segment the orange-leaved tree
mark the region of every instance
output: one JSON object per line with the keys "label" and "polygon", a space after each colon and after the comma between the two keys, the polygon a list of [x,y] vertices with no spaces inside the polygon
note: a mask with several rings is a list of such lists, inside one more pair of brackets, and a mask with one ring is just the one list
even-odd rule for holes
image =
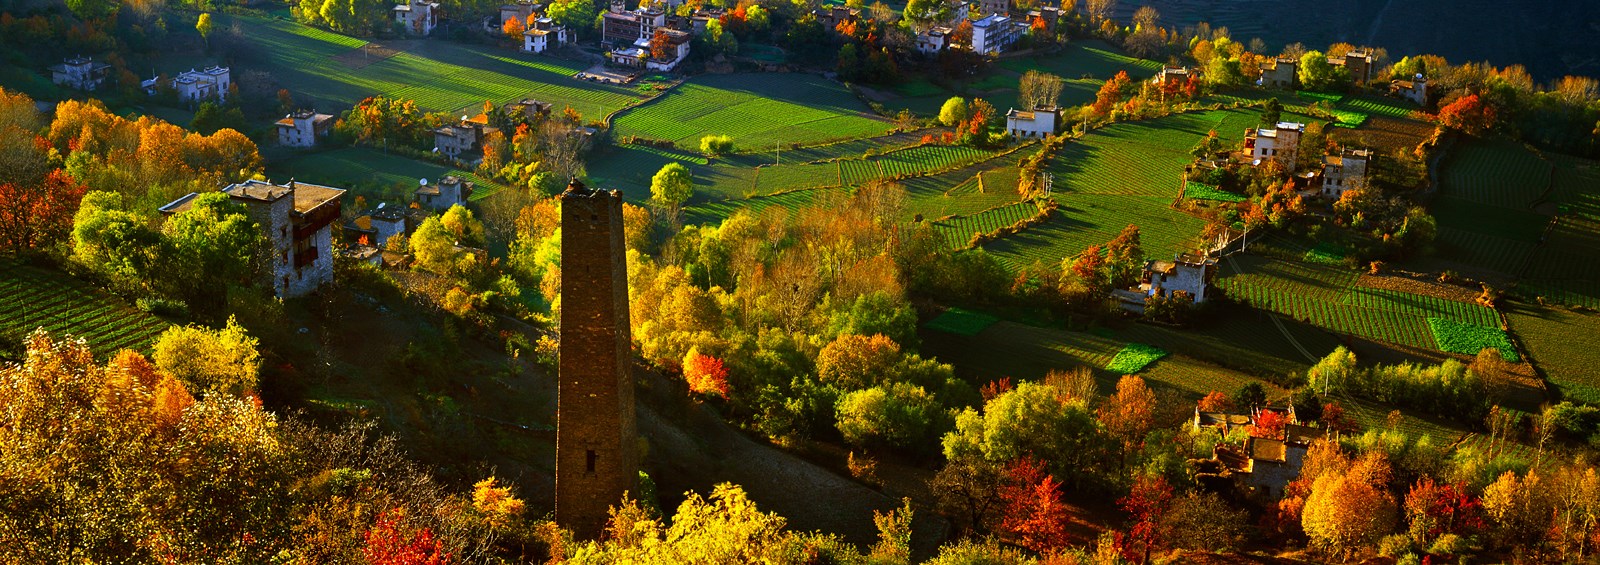
{"label": "orange-leaved tree", "polygon": [[502,26],[502,31],[508,39],[515,41],[519,41],[526,30],[524,23],[515,16],[511,16]]}
{"label": "orange-leaved tree", "polygon": [[1068,518],[1066,506],[1061,497],[1060,483],[1046,471],[1044,462],[1031,456],[1026,456],[1011,462],[1005,469],[1004,484],[1000,490],[1002,530],[1016,537],[1019,544],[1034,551],[1046,553],[1066,547],[1069,537],[1066,527]]}
{"label": "orange-leaved tree", "polygon": [[700,394],[714,395],[727,398],[729,391],[727,379],[728,372],[722,360],[718,358],[700,353],[697,348],[691,348],[683,360],[683,370],[684,376],[692,392]]}

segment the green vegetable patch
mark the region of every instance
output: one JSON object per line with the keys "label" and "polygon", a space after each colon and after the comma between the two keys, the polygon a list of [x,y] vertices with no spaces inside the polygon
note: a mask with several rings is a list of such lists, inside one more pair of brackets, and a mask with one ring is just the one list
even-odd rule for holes
{"label": "green vegetable patch", "polygon": [[1240,202],[1248,200],[1246,196],[1239,194],[1222,190],[1210,185],[1194,182],[1187,182],[1184,194],[1186,198],[1198,200],[1208,200],[1230,202]]}
{"label": "green vegetable patch", "polygon": [[1504,359],[1513,362],[1521,362],[1520,356],[1504,331],[1496,328],[1464,323],[1442,318],[1428,317],[1427,321],[1439,349],[1446,352],[1474,355],[1487,348],[1493,348],[1499,351]]}
{"label": "green vegetable patch", "polygon": [[1134,374],[1168,354],[1168,352],[1157,347],[1138,343],[1130,343],[1116,354],[1106,366],[1106,370],[1119,375]]}

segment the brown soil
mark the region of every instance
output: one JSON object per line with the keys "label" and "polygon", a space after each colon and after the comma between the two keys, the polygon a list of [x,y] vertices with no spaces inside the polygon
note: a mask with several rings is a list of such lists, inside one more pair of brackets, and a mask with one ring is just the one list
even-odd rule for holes
{"label": "brown soil", "polygon": [[352,70],[363,68],[368,65],[382,61],[399,54],[399,50],[375,43],[368,43],[362,47],[353,49],[344,53],[335,56],[334,59]]}
{"label": "brown soil", "polygon": [[1427,280],[1423,274],[1398,273],[1387,273],[1379,275],[1362,274],[1356,283],[1356,286],[1389,290],[1409,293],[1462,302],[1474,303],[1481,290],[1448,284],[1439,283],[1433,280]]}

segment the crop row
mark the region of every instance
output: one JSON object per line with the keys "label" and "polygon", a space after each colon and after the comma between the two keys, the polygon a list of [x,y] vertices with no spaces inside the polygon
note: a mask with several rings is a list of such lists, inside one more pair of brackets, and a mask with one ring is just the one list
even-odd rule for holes
{"label": "crop row", "polygon": [[1128,225],[1138,225],[1146,257],[1167,258],[1178,252],[1192,250],[1205,221],[1175,212],[1168,207],[1168,199],[1151,197],[1090,194],[1068,194],[1057,196],[1061,206],[1051,218],[1043,223],[984,246],[1004,265],[1013,270],[1025,267],[1035,262],[1051,265],[1059,264],[1063,258],[1077,255],[1090,245],[1101,244],[1115,237]]}
{"label": "crop row", "polygon": [[1443,167],[1441,194],[1478,203],[1518,210],[1525,210],[1549,187],[1553,166],[1522,145],[1513,142],[1468,140],[1452,147]]}
{"label": "crop row", "polygon": [[5,275],[0,278],[0,332],[18,337],[40,327],[58,335],[67,334],[86,339],[97,354],[109,354],[121,348],[147,349],[156,335],[165,330],[169,324],[163,320],[127,306],[119,300],[62,275],[14,264],[0,266]]}
{"label": "crop row", "polygon": [[1429,349],[1437,348],[1425,319],[1397,311],[1335,303],[1308,297],[1281,289],[1259,285],[1243,284],[1234,279],[1225,279],[1220,285],[1234,298],[1245,302],[1255,307],[1270,310],[1341,334],[1354,335],[1387,342]]}
{"label": "crop row", "polygon": [[1040,208],[1031,202],[1018,202],[1016,203],[985,211],[977,214],[940,221],[935,224],[949,245],[954,248],[964,247],[976,233],[991,233],[1037,215]]}

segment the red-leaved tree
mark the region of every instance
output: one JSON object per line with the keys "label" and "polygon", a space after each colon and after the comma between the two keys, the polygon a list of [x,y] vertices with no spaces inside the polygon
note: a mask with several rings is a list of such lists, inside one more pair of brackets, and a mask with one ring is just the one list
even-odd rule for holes
{"label": "red-leaved tree", "polygon": [[1136,479],[1128,495],[1118,500],[1118,505],[1129,514],[1132,525],[1126,535],[1121,538],[1119,548],[1125,560],[1141,563],[1148,563],[1152,552],[1164,543],[1159,521],[1167,512],[1173,498],[1173,488],[1160,475],[1143,475]]}
{"label": "red-leaved tree", "polygon": [[454,562],[452,554],[444,551],[442,544],[427,527],[409,534],[402,527],[403,511],[397,509],[383,513],[365,534],[362,554],[371,565],[446,565]]}
{"label": "red-leaved tree", "polygon": [[1481,500],[1471,495],[1464,483],[1453,484],[1437,483],[1432,478],[1423,478],[1413,485],[1405,499],[1405,511],[1411,537],[1422,547],[1427,547],[1441,535],[1450,534],[1468,536],[1485,529],[1484,510]]}
{"label": "red-leaved tree", "polygon": [[1269,439],[1282,439],[1287,419],[1284,415],[1278,412],[1269,410],[1261,410],[1255,418],[1250,430],[1250,434],[1255,437]]}
{"label": "red-leaved tree", "polygon": [[720,396],[727,399],[729,391],[727,379],[728,372],[722,360],[711,356],[702,354],[692,349],[685,357],[683,361],[683,374],[692,392]]}
{"label": "red-leaved tree", "polygon": [[1070,540],[1066,528],[1068,517],[1067,508],[1061,497],[1060,483],[1046,471],[1044,462],[1034,457],[1022,457],[1007,465],[1000,495],[1002,515],[1001,529],[1017,538],[1019,544],[1036,552],[1045,553],[1066,547]]}
{"label": "red-leaved tree", "polygon": [[1198,410],[1205,412],[1229,412],[1232,408],[1232,403],[1228,396],[1224,393],[1219,391],[1211,391],[1198,402]]}
{"label": "red-leaved tree", "polygon": [[36,184],[26,185],[11,183],[0,184],[0,248],[9,248],[14,251],[37,247],[61,240],[71,231],[73,217],[87,188],[60,168],[52,171]]}
{"label": "red-leaved tree", "polygon": [[1493,126],[1497,117],[1497,111],[1495,107],[1475,94],[1470,94],[1460,98],[1439,110],[1438,120],[1442,126],[1460,131],[1470,135],[1478,135],[1484,133]]}

